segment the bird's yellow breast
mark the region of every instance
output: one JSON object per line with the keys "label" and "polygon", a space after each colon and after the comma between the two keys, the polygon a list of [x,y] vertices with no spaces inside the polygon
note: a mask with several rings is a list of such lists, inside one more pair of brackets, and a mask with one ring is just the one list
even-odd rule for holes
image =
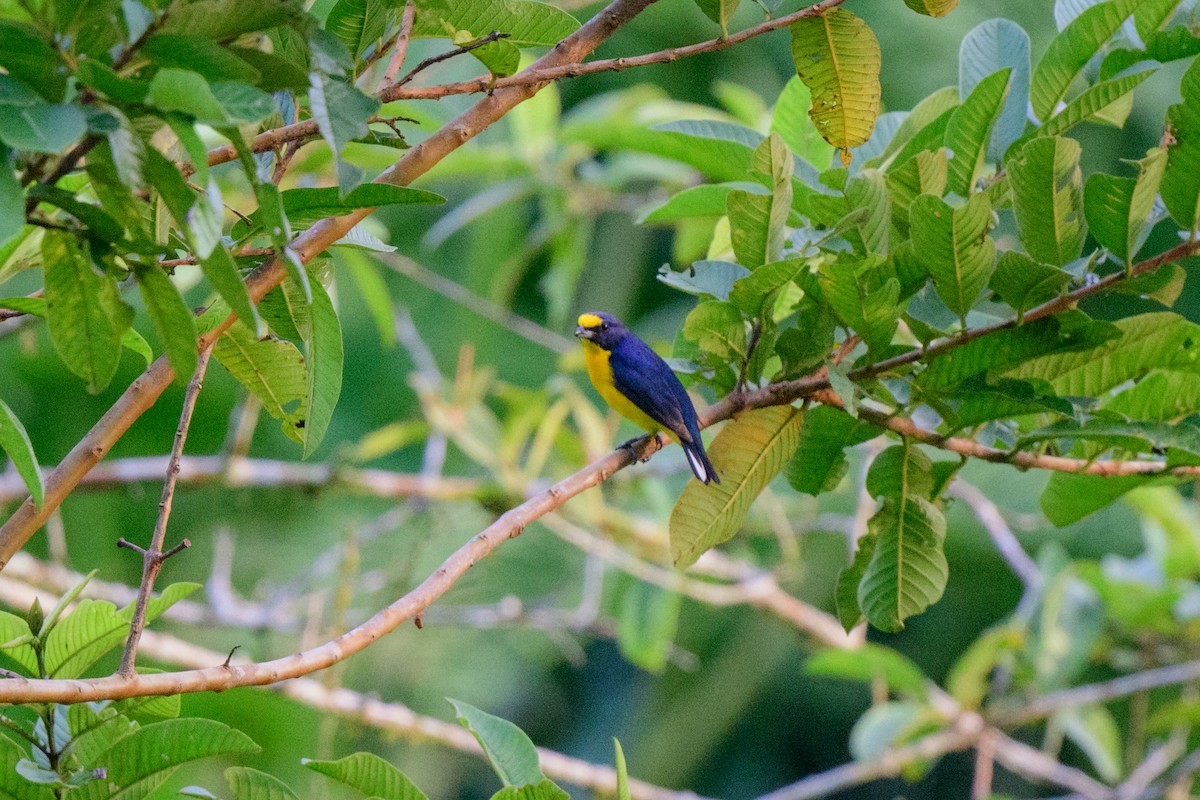
{"label": "bird's yellow breast", "polygon": [[582,341],[587,369],[592,384],[607,403],[622,415],[650,433],[664,430],[664,426],[645,413],[619,391],[615,386],[610,362],[611,352],[586,339]]}

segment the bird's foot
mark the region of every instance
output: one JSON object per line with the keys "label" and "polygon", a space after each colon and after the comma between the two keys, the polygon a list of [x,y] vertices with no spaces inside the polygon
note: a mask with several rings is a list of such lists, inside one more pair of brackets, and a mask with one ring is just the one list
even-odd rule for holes
{"label": "bird's foot", "polygon": [[631,438],[619,445],[617,449],[623,449],[628,450],[633,458],[644,463],[648,461],[650,457],[649,455],[641,456],[639,449],[640,446],[647,442],[649,438],[656,436],[658,434],[647,434]]}

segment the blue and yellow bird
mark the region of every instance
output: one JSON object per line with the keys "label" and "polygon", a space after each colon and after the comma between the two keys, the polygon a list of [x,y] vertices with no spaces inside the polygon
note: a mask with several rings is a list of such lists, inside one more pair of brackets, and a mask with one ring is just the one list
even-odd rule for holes
{"label": "blue and yellow bird", "polygon": [[588,374],[596,390],[618,412],[652,434],[663,431],[682,446],[695,477],[703,483],[720,483],[717,473],[706,454],[699,430],[697,414],[689,396],[679,380],[663,359],[612,315],[601,312],[590,312],[580,315],[575,333],[584,347]]}

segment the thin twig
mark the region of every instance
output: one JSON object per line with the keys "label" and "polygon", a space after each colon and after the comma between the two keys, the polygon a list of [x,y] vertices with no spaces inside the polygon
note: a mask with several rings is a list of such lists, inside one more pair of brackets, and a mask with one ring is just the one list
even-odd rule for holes
{"label": "thin twig", "polygon": [[379,86],[380,91],[392,84],[405,59],[409,43],[415,15],[415,5],[413,0],[407,0],[401,16],[401,20],[393,51],[384,75]]}
{"label": "thin twig", "polygon": [[501,39],[508,38],[510,34],[494,30],[467,44],[437,55],[427,58],[420,62],[411,70],[393,84],[395,86],[402,86],[408,83],[418,74],[433,65],[472,51]]}
{"label": "thin twig", "polygon": [[[168,464],[159,511],[149,547],[143,551],[143,572],[130,628],[117,675],[127,678],[134,676],[137,648],[144,629],[149,602],[157,576],[166,560],[189,546],[191,542],[185,538],[176,546],[164,551],[165,535],[171,512],[180,461],[197,399],[200,392],[212,349],[207,348],[199,353],[195,370],[185,392],[181,414]],[[119,543],[129,544],[122,538]]]}

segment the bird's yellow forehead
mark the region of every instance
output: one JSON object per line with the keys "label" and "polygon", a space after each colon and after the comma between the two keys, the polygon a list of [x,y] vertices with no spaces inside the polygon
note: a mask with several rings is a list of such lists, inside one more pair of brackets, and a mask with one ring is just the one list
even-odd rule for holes
{"label": "bird's yellow forehead", "polygon": [[602,326],[602,320],[598,315],[590,313],[586,313],[579,316],[577,323],[580,327],[587,328],[594,328]]}

